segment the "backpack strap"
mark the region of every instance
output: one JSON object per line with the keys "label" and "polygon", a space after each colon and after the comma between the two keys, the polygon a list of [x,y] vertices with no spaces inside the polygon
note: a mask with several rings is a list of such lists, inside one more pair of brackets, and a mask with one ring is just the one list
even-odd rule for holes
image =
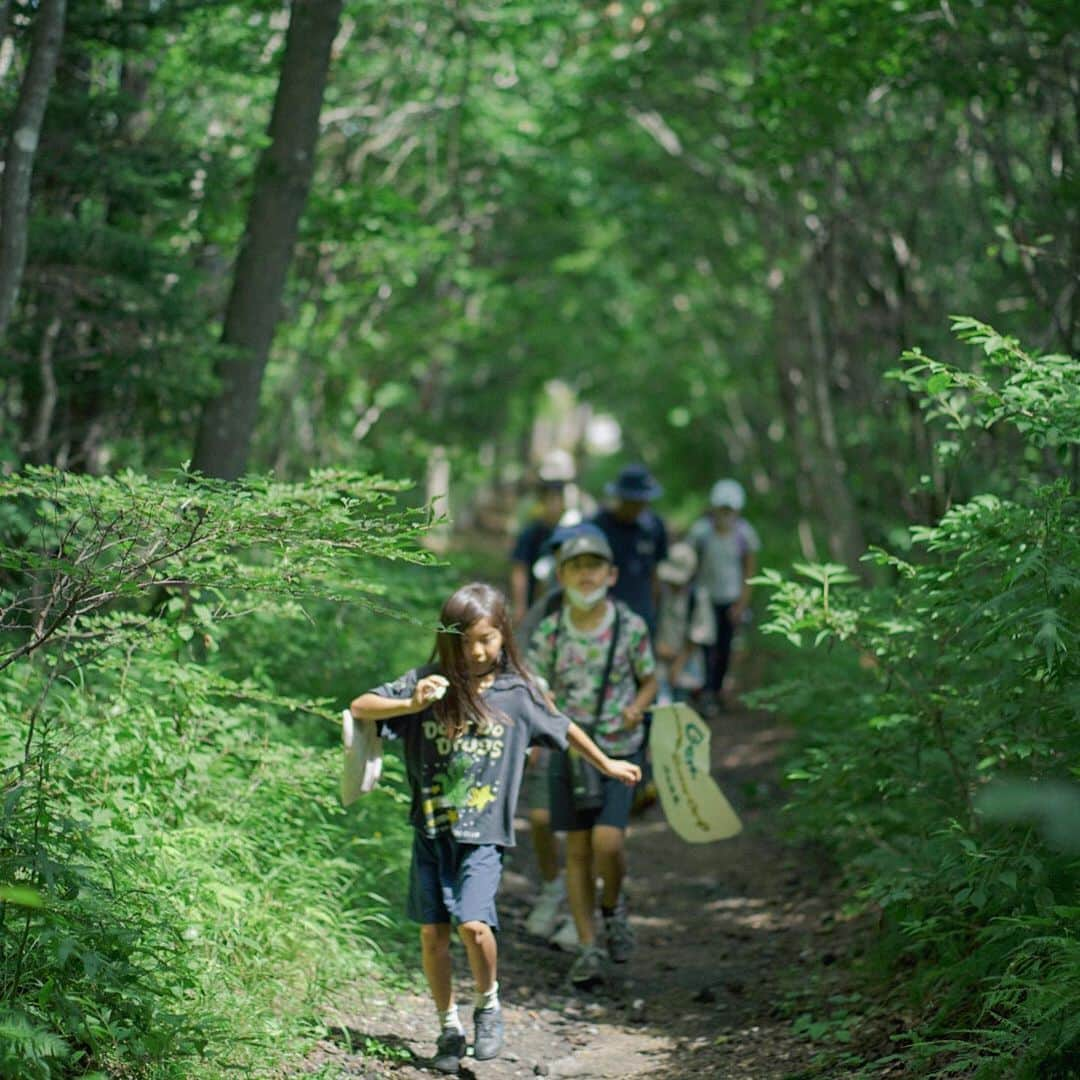
{"label": "backpack strap", "polygon": [[599,723],[609,682],[621,626],[622,616],[619,603],[615,601],[615,613],[610,646],[608,651],[594,715],[594,728]]}
{"label": "backpack strap", "polygon": [[741,517],[736,520],[735,526],[737,551],[740,560],[744,560],[751,552],[750,535],[748,531],[749,527],[747,523]]}
{"label": "backpack strap", "polygon": [[[611,638],[594,713],[593,726],[598,725],[601,716],[613,665],[622,622],[622,605],[620,601],[613,601],[614,609],[614,619]],[[552,645],[552,676],[556,676],[558,672],[558,651],[562,628],[563,618],[569,618],[569,612],[560,611],[556,619],[555,635]]]}

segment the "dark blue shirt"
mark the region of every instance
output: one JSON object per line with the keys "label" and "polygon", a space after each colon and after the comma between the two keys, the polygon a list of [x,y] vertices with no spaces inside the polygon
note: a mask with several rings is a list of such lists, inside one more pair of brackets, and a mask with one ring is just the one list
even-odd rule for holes
{"label": "dark blue shirt", "polygon": [[666,529],[661,518],[650,510],[644,510],[634,522],[622,522],[609,510],[604,509],[591,520],[605,533],[611,546],[619,576],[610,594],[623,602],[646,621],[651,633],[655,631],[655,612],[652,586],[655,568],[668,554],[668,545]]}
{"label": "dark blue shirt", "polygon": [[511,556],[512,561],[524,564],[527,570],[528,587],[527,604],[531,605],[536,598],[537,580],[533,572],[533,566],[544,552],[545,545],[552,534],[554,528],[541,520],[534,520],[524,527],[518,535]]}

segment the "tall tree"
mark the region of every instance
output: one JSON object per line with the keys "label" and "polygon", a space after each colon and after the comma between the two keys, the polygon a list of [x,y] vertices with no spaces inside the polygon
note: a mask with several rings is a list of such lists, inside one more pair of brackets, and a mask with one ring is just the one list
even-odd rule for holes
{"label": "tall tree", "polygon": [[26,259],[31,179],[41,128],[63,38],[66,14],[66,0],[42,0],[36,18],[29,62],[22,83],[5,154],[3,181],[0,190],[0,342],[4,339],[17,300]]}
{"label": "tall tree", "polygon": [[294,0],[269,130],[269,144],[259,159],[244,240],[238,258],[226,312],[221,342],[230,350],[215,368],[221,384],[219,394],[208,402],[202,414],[193,461],[194,467],[205,474],[233,480],[244,471],[258,411],[259,391],[280,311],[281,301],[313,172],[320,112],[330,64],[331,48],[340,23],[342,0]]}

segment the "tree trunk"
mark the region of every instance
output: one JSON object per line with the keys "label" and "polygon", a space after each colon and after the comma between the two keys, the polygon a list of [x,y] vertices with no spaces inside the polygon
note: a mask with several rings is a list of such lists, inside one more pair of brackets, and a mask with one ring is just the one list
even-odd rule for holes
{"label": "tree trunk", "polygon": [[10,52],[6,63],[3,58],[10,22],[11,0],[0,0],[0,84],[4,80],[10,65]]}
{"label": "tree trunk", "polygon": [[222,333],[222,343],[229,347],[229,355],[215,369],[221,383],[220,393],[204,407],[192,465],[204,474],[233,480],[244,471],[258,412],[260,387],[278,319],[285,284],[313,172],[320,111],[329,69],[331,48],[340,20],[342,0],[294,0],[269,131],[270,141],[258,164],[245,237],[237,262]]}
{"label": "tree trunk", "polygon": [[837,430],[830,383],[831,348],[824,319],[823,302],[814,281],[804,283],[807,313],[808,341],[807,355],[811,362],[808,398],[814,423],[815,459],[815,483],[818,494],[818,508],[827,527],[830,555],[866,577],[865,566],[859,562],[866,546],[847,478],[847,467]]}
{"label": "tree trunk", "polygon": [[5,154],[3,180],[0,189],[0,343],[4,340],[18,297],[26,261],[31,182],[34,160],[50,89],[53,81],[64,32],[67,0],[41,0],[35,23],[29,63],[22,83]]}
{"label": "tree trunk", "polygon": [[815,464],[806,430],[808,409],[806,397],[806,378],[796,359],[794,343],[797,339],[790,319],[786,315],[782,298],[776,297],[779,330],[774,341],[773,354],[776,366],[778,398],[794,457],[794,474],[791,478],[799,511],[797,530],[803,557],[811,561],[818,561],[819,557],[814,528],[814,520],[820,520],[818,509],[818,494],[815,484]]}

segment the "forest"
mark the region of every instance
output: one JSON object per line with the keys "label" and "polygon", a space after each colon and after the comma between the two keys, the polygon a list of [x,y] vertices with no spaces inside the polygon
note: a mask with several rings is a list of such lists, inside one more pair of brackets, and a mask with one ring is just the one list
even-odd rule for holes
{"label": "forest", "polygon": [[[799,1062],[713,1065],[715,1076],[1075,1078],[1080,1072],[1080,12],[1074,0],[444,0],[0,0],[0,1076],[10,1079],[398,1075],[407,1051],[362,1027],[361,1073],[312,1055],[327,1039],[329,1004],[366,992],[411,993],[417,937],[403,915],[410,841],[404,766],[390,755],[377,791],[348,809],[339,800],[341,710],[356,694],[428,659],[442,597],[474,577],[506,587],[514,534],[528,518],[540,465],[554,450],[572,461],[576,486],[597,499],[624,464],[643,462],[664,487],[657,505],[674,536],[692,527],[718,477],[738,477],[761,544],[739,717],[783,725],[772,806],[760,808],[771,851],[813,851],[855,945],[820,983],[792,970],[789,1007],[769,1019]],[[705,1028],[710,1053],[742,1053],[738,1035]],[[709,1075],[675,1055],[649,1076]],[[756,821],[754,785],[731,789],[748,822]]]}

